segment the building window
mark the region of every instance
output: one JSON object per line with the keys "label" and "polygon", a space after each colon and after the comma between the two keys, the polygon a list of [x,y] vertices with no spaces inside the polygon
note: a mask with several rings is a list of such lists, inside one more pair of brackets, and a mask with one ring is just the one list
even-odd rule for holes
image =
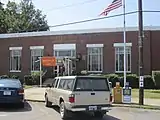
{"label": "building window", "polygon": [[93,45],[94,46],[87,46],[87,67],[88,71],[93,72],[102,72],[103,70],[103,46],[98,46],[99,44],[97,46]]}
{"label": "building window", "polygon": [[40,69],[40,57],[44,56],[43,55],[44,49],[43,48],[45,47],[41,46],[43,47],[36,46],[38,47],[34,47],[34,49],[32,49],[33,47],[31,49],[31,71],[39,71]]}
{"label": "building window", "polygon": [[[116,57],[115,62],[115,66],[116,72],[120,73],[124,71],[124,47],[120,46],[122,47],[115,47],[115,59]],[[127,46],[126,49],[126,70],[127,72],[131,72],[131,46]]]}
{"label": "building window", "polygon": [[55,57],[57,58],[72,57],[76,57],[76,44],[54,44],[53,48],[55,49],[53,51],[55,52],[53,52]]}
{"label": "building window", "polygon": [[54,50],[54,56],[58,57],[56,58],[61,57],[76,57],[75,52],[75,50]]}
{"label": "building window", "polygon": [[10,72],[21,72],[21,55],[22,47],[11,47],[9,48],[10,52]]}

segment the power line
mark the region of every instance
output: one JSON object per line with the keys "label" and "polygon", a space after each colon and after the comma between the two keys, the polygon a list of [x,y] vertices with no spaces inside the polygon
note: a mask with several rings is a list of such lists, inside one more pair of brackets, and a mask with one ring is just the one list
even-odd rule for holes
{"label": "power line", "polygon": [[54,8],[47,10],[49,12],[55,10],[63,9],[66,8],[73,7],[85,4],[90,3],[97,1],[99,0],[87,0],[82,2],[77,3],[69,4],[71,5],[66,5],[59,7]]}
{"label": "power line", "polygon": [[[108,16],[101,18],[97,18],[85,20],[74,22],[66,23],[52,26],[48,26],[51,27],[57,27],[69,25],[82,23],[94,21],[100,20],[108,18],[118,17],[124,15],[124,14],[116,14],[117,15]],[[135,11],[126,13],[125,14],[126,15],[134,14],[138,12],[139,11]]]}
{"label": "power line", "polygon": [[[59,27],[69,25],[82,23],[94,21],[100,20],[108,18],[112,18],[117,17],[124,15],[124,14],[115,14],[117,15],[108,16],[101,18],[97,18],[85,20],[74,22],[67,23],[61,24],[50,26],[48,27]],[[138,11],[131,11],[133,12],[129,12],[125,13],[125,15],[128,15],[138,13]],[[160,11],[151,11],[147,10],[149,11],[142,11],[144,12],[148,12],[146,13],[152,12],[150,13],[156,12],[160,12]]]}
{"label": "power line", "polygon": [[153,12],[156,13],[160,13],[160,10],[151,10],[153,11],[149,10],[145,10],[141,12],[146,12],[150,13],[148,12],[153,13]]}

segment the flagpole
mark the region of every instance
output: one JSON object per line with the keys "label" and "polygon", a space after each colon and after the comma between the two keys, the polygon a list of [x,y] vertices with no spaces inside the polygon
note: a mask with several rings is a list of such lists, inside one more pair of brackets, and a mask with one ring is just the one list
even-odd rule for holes
{"label": "flagpole", "polygon": [[125,11],[125,0],[123,0],[123,15],[124,13],[123,18],[123,23],[124,21],[123,28],[123,35],[124,49],[124,88],[126,84],[126,24]]}

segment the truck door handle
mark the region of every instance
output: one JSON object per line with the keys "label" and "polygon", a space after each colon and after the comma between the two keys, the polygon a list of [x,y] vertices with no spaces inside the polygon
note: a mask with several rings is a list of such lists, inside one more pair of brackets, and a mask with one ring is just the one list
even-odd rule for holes
{"label": "truck door handle", "polygon": [[95,93],[91,93],[91,95],[95,95]]}

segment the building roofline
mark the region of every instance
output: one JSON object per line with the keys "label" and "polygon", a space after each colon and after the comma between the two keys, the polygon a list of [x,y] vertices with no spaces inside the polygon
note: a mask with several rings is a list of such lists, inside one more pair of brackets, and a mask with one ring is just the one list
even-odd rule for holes
{"label": "building roofline", "polygon": [[[115,28],[102,28],[90,29],[74,30],[69,30],[53,31],[48,31],[32,32],[16,33],[10,33],[4,34],[0,34],[0,39],[5,38],[11,38],[24,37],[28,37],[43,36],[61,35],[77,34],[93,33],[100,33],[115,32],[121,32],[123,31],[123,27],[119,27]],[[143,30],[144,29],[146,31],[158,31],[160,30],[160,26],[144,26]],[[138,27],[126,27],[126,31],[138,31]]]}

